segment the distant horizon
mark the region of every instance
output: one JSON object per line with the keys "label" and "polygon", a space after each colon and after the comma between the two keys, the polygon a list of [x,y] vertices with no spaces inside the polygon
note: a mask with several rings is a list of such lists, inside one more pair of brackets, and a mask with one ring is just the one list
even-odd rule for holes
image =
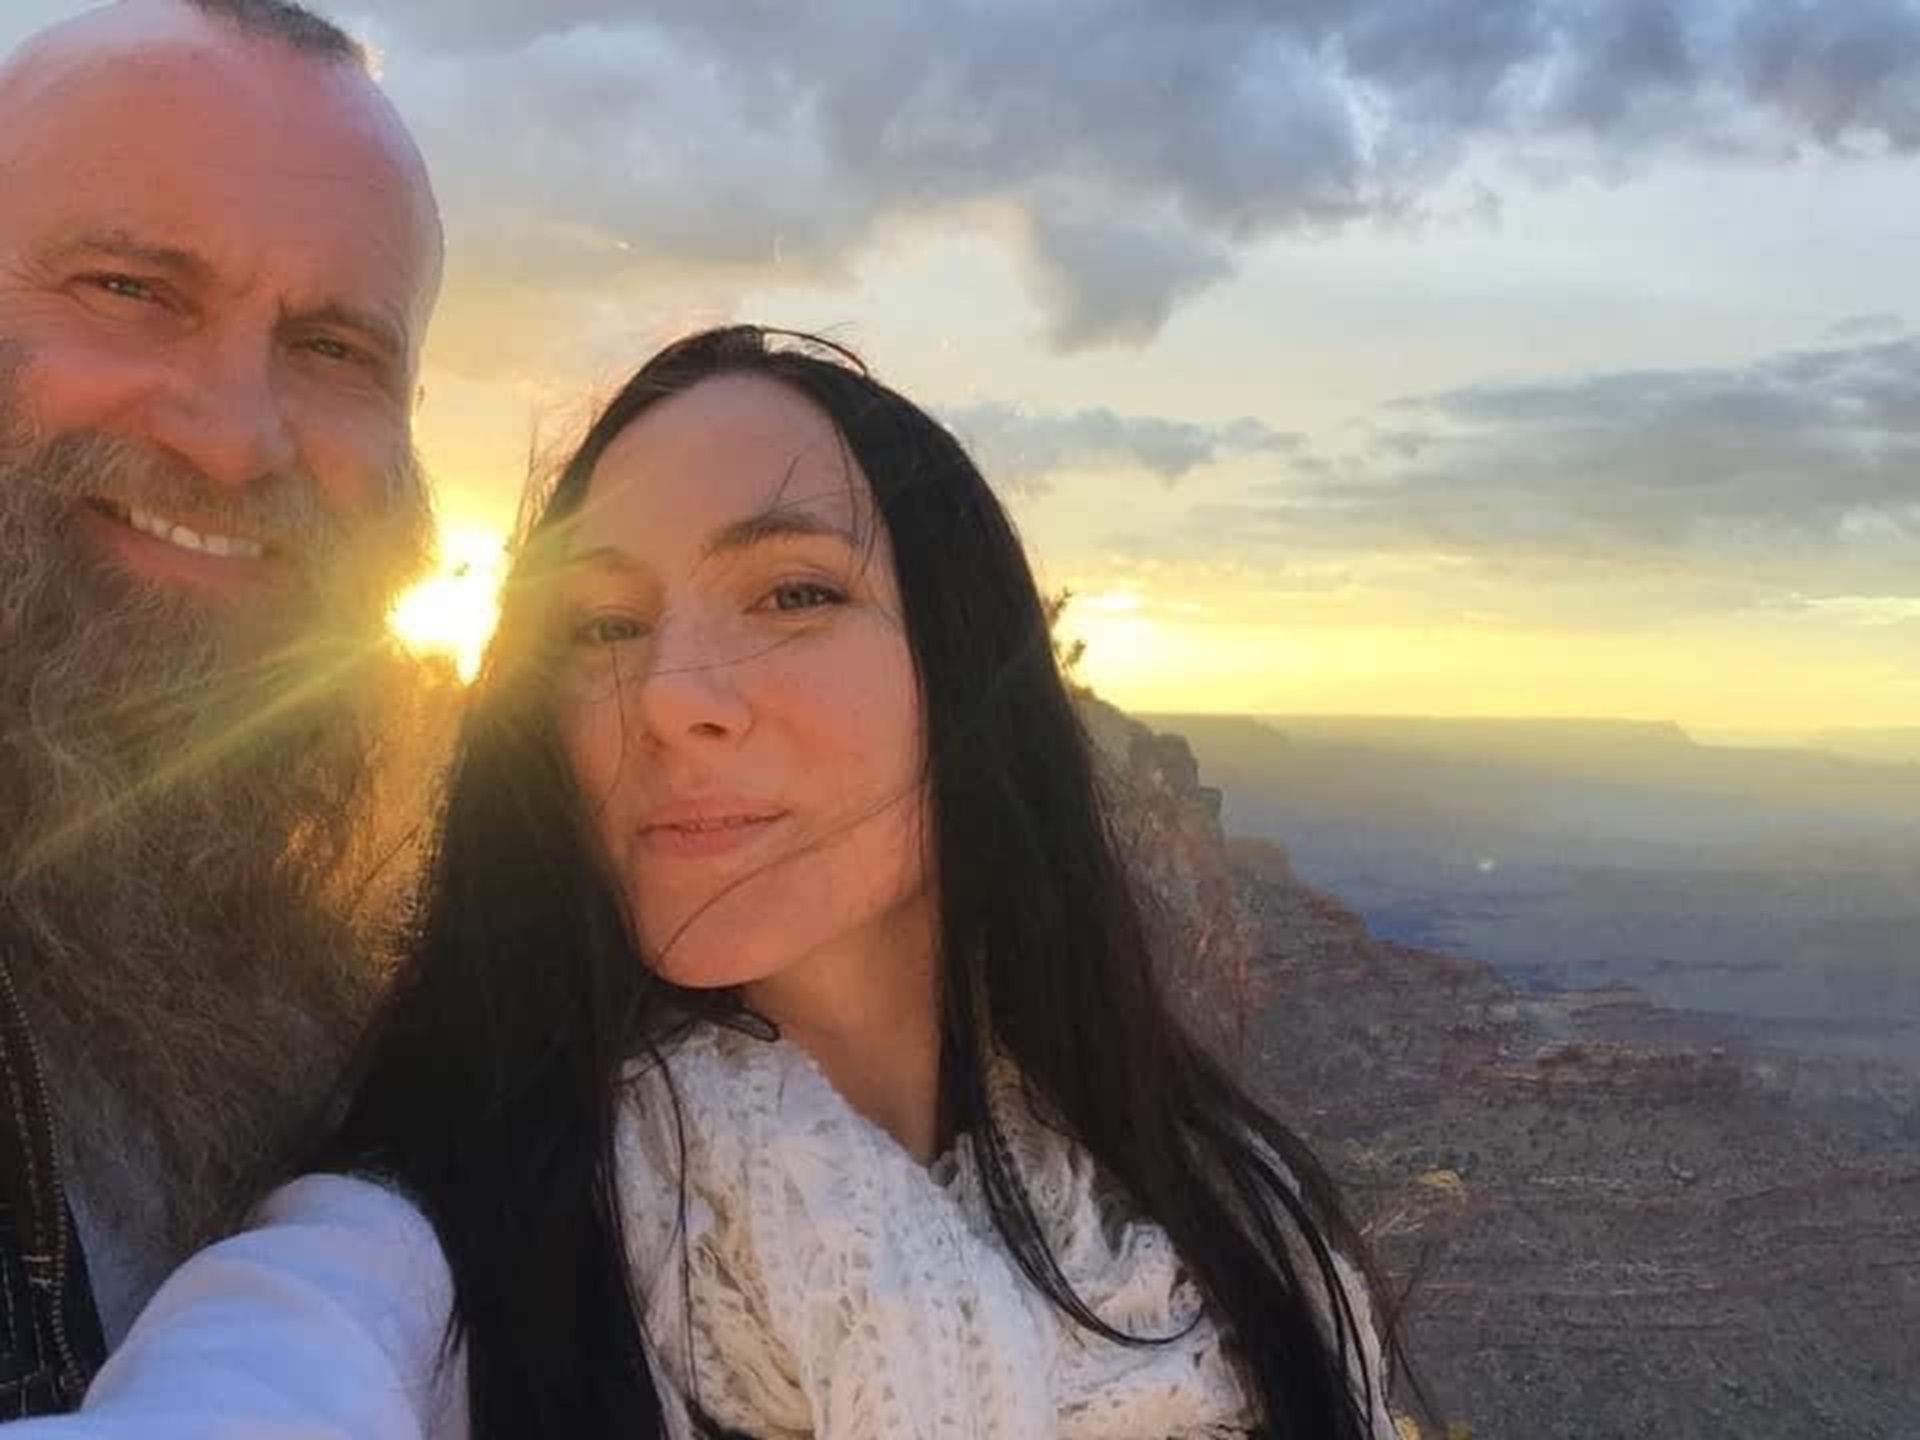
{"label": "distant horizon", "polygon": [[1820,749],[1821,739],[1910,744],[1920,759],[1920,724],[1885,726],[1826,726],[1809,729],[1797,727],[1729,729],[1691,726],[1680,720],[1583,713],[1449,713],[1425,711],[1262,711],[1238,709],[1175,709],[1121,706],[1129,714],[1172,720],[1188,718],[1239,719],[1262,722],[1306,721],[1324,723],[1463,724],[1616,727],[1674,731],[1695,744],[1717,748],[1769,748]]}

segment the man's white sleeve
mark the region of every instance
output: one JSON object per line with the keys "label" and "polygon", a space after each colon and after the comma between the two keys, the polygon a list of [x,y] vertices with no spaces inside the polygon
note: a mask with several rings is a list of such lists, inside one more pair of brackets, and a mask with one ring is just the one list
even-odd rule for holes
{"label": "man's white sleeve", "polygon": [[450,1277],[431,1225],[405,1198],[373,1182],[315,1174],[274,1192],[256,1214],[252,1228],[196,1254],[164,1283],[90,1387],[83,1409],[74,1415],[13,1422],[17,1440],[397,1440],[466,1440],[464,1364],[442,1354],[451,1301]]}

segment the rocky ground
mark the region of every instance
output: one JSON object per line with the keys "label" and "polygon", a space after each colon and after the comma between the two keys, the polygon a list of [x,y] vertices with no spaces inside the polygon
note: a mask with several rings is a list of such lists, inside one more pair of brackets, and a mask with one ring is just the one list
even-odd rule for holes
{"label": "rocky ground", "polygon": [[1257,1086],[1323,1152],[1373,1235],[1392,1284],[1411,1287],[1404,1313],[1405,1343],[1442,1422],[1480,1440],[1545,1440],[1549,1437],[1851,1437],[1856,1440],[1920,1440],[1920,1088],[1908,1072],[1752,1048],[1697,1018],[1655,1008],[1628,990],[1527,997],[1483,964],[1378,942],[1340,902],[1301,883],[1277,846],[1220,839],[1217,794],[1205,790],[1179,737],[1155,736],[1108,714],[1094,728],[1119,763],[1122,810],[1150,876],[1195,937],[1173,981],[1212,1042],[1238,1053]]}

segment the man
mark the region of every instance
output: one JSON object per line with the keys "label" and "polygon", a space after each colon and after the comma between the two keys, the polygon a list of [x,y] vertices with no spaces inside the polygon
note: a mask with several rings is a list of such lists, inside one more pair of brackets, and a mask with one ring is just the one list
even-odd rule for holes
{"label": "man", "polygon": [[441,272],[440,223],[421,160],[351,39],[284,0],[124,0],[39,34],[0,64],[0,1097],[0,1418],[69,1407],[152,1288],[186,1252],[227,1225],[300,1143],[338,1072],[371,985],[367,946],[369,770],[392,690],[383,618],[396,589],[419,568],[428,517],[408,438],[420,345]]}

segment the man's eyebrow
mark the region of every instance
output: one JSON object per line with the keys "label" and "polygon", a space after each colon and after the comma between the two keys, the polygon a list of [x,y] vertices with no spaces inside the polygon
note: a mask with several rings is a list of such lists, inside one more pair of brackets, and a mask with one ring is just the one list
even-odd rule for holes
{"label": "man's eyebrow", "polygon": [[786,538],[828,538],[836,540],[855,550],[860,548],[860,541],[848,528],[807,510],[782,507],[766,510],[724,526],[711,537],[703,549],[706,558],[742,551],[770,541]]}
{"label": "man's eyebrow", "polygon": [[[131,231],[116,228],[88,231],[58,246],[52,256],[57,261],[93,254],[169,274],[190,285],[210,284],[214,278],[213,266],[205,257],[182,247],[144,239]],[[295,323],[330,325],[359,333],[393,358],[405,356],[409,348],[405,326],[376,311],[335,299],[310,308],[286,311],[283,320]]]}
{"label": "man's eyebrow", "polygon": [[396,322],[377,312],[338,301],[332,301],[313,308],[287,313],[283,318],[288,322],[299,324],[317,324],[352,330],[370,341],[392,358],[406,356],[408,348],[405,329]]}
{"label": "man's eyebrow", "polygon": [[129,230],[113,228],[88,231],[73,237],[55,248],[52,255],[55,260],[71,259],[88,254],[101,255],[152,269],[164,271],[188,280],[203,281],[212,277],[212,265],[202,256],[185,248],[144,239]]}

